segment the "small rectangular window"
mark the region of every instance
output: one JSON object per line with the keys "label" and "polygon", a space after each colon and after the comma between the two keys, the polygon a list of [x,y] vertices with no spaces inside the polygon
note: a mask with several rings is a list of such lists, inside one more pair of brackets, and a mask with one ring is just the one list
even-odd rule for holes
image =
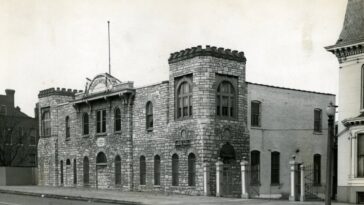
{"label": "small rectangular window", "polygon": [[261,125],[261,103],[257,101],[252,101],[251,104],[251,126],[258,127],[262,126]]}
{"label": "small rectangular window", "polygon": [[0,108],[0,115],[6,115],[7,111],[6,106],[5,105],[1,105]]}
{"label": "small rectangular window", "polygon": [[322,132],[322,113],[321,109],[315,109],[314,112],[314,132]]}

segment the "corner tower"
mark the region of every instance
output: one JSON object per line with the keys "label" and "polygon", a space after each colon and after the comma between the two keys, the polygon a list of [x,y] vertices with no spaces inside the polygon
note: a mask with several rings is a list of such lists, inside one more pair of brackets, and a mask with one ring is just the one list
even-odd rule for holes
{"label": "corner tower", "polygon": [[334,45],[326,47],[327,50],[335,55],[339,62],[339,111],[338,150],[338,183],[337,200],[353,203],[364,203],[364,183],[363,179],[364,175],[364,101],[364,11],[364,0],[348,0],[345,18],[342,30],[338,40]]}
{"label": "corner tower", "polygon": [[[208,187],[207,194],[214,194],[216,186],[216,162],[222,162],[228,171],[232,173],[230,183],[223,188],[225,196],[239,194],[240,181],[240,167],[239,163],[243,156],[248,156],[249,150],[249,138],[247,126],[247,89],[245,79],[245,71],[246,59],[243,52],[233,51],[229,49],[219,48],[207,46],[205,48],[198,46],[183,50],[178,52],[172,53],[169,59],[170,72],[169,83],[170,96],[169,103],[169,124],[168,129],[169,137],[174,143],[174,149],[170,151],[170,158],[174,154],[188,155],[192,152],[196,157],[196,192],[202,194],[204,187]],[[207,166],[209,180],[208,185],[204,184],[203,175],[203,166]]]}

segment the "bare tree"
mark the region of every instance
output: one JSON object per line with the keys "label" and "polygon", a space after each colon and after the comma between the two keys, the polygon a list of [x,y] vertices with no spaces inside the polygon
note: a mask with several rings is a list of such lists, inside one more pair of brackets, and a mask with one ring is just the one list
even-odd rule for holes
{"label": "bare tree", "polygon": [[27,118],[20,116],[0,115],[0,166],[17,166],[27,160],[29,155],[29,150],[24,144],[25,140],[25,136],[29,136],[31,130],[21,125],[26,122]]}

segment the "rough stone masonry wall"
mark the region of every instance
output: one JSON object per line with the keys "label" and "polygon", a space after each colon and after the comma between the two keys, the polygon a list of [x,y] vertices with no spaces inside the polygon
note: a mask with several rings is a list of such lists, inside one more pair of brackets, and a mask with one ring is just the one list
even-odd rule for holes
{"label": "rough stone masonry wall", "polygon": [[[134,173],[134,184],[136,190],[147,190],[164,191],[165,187],[165,178],[168,173],[166,173],[164,168],[169,159],[168,158],[168,153],[166,153],[166,147],[171,143],[167,136],[168,116],[167,117],[168,109],[168,82],[161,82],[163,83],[136,89],[136,96],[134,101],[133,114],[133,131]],[[160,176],[160,186],[154,186],[154,158],[157,154],[160,156],[161,163]],[[153,131],[148,131],[146,127],[146,106],[149,101],[153,104]],[[140,157],[145,155],[146,161],[146,185],[140,185]]]}
{"label": "rough stone masonry wall", "polygon": [[[58,114],[58,104],[66,102],[73,99],[72,96],[52,95],[45,96],[40,96],[39,99],[39,127],[40,138],[38,144],[38,159],[39,181],[39,185],[53,186],[57,186],[58,184],[58,136],[57,132],[58,126],[56,119]],[[42,128],[41,124],[42,108],[49,108],[51,117],[51,136],[43,136],[41,128]]]}
{"label": "rough stone masonry wall", "polygon": [[[178,138],[179,135],[172,135],[177,130],[181,130],[186,128],[194,133],[191,148],[198,151],[195,152],[197,159],[197,178],[196,189],[199,193],[203,193],[203,172],[202,163],[205,162],[209,164],[210,178],[209,184],[212,194],[215,194],[216,181],[216,168],[215,164],[217,161],[221,147],[224,143],[229,142],[233,145],[236,153],[237,164],[243,155],[248,157],[249,149],[249,135],[246,127],[247,121],[247,106],[246,102],[247,98],[247,89],[245,83],[245,63],[233,60],[208,56],[199,56],[181,61],[170,64],[170,101],[169,106],[170,108],[169,117],[171,121],[168,127],[168,132],[172,138]],[[238,116],[237,119],[221,119],[216,116],[216,91],[218,84],[218,78],[217,74],[224,76],[237,78],[237,94],[238,98],[237,111]],[[181,121],[175,118],[175,88],[174,81],[175,77],[183,76],[192,73],[193,77],[193,118]],[[221,135],[225,129],[229,129],[231,134],[225,138]],[[238,172],[234,175],[239,178]]]}
{"label": "rough stone masonry wall", "polygon": [[[91,107],[87,105],[81,106],[78,112],[70,103],[59,107],[60,114],[57,120],[60,126],[59,131],[59,161],[63,160],[64,164],[69,158],[72,164],[68,166],[64,165],[64,172],[66,175],[64,176],[65,182],[64,186],[84,186],[83,181],[83,161],[84,157],[88,157],[89,161],[89,186],[95,188],[106,188],[130,190],[131,186],[131,155],[130,157],[131,150],[130,129],[128,125],[130,119],[128,116],[128,105],[124,104],[120,97],[109,101],[93,102]],[[106,133],[100,134],[96,134],[96,111],[101,109],[106,109]],[[114,132],[114,111],[117,107],[121,109],[122,127],[121,132]],[[115,158],[118,154],[121,159],[121,185],[115,185]],[[82,135],[82,117],[83,113],[89,113],[89,135]],[[96,170],[96,158],[99,152],[105,153],[107,160],[107,166],[99,166]],[[70,116],[70,140],[66,140],[65,135],[65,120],[66,116]],[[77,169],[77,184],[73,184],[73,160],[76,159]],[[100,138],[105,139],[105,144],[101,146],[97,145],[97,140]],[[72,171],[66,172],[67,169]]]}

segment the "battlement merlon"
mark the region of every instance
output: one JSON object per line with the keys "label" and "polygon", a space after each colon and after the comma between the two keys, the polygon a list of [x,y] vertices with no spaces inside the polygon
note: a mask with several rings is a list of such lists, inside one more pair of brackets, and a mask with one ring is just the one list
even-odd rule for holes
{"label": "battlement merlon", "polygon": [[197,56],[211,56],[213,57],[226,59],[241,62],[245,64],[246,63],[246,59],[244,53],[245,52],[240,52],[236,50],[231,51],[231,49],[227,49],[223,48],[222,47],[218,48],[214,46],[210,47],[208,44],[204,49],[203,47],[199,45],[200,46],[185,49],[171,54],[168,60],[169,63],[173,63],[181,61],[188,59],[190,59]]}
{"label": "battlement merlon", "polygon": [[62,88],[56,87],[58,88],[50,88],[43,90],[40,91],[38,95],[38,98],[41,98],[51,96],[53,95],[66,96],[74,97],[76,93],[81,92],[82,92],[82,90],[70,89]]}

